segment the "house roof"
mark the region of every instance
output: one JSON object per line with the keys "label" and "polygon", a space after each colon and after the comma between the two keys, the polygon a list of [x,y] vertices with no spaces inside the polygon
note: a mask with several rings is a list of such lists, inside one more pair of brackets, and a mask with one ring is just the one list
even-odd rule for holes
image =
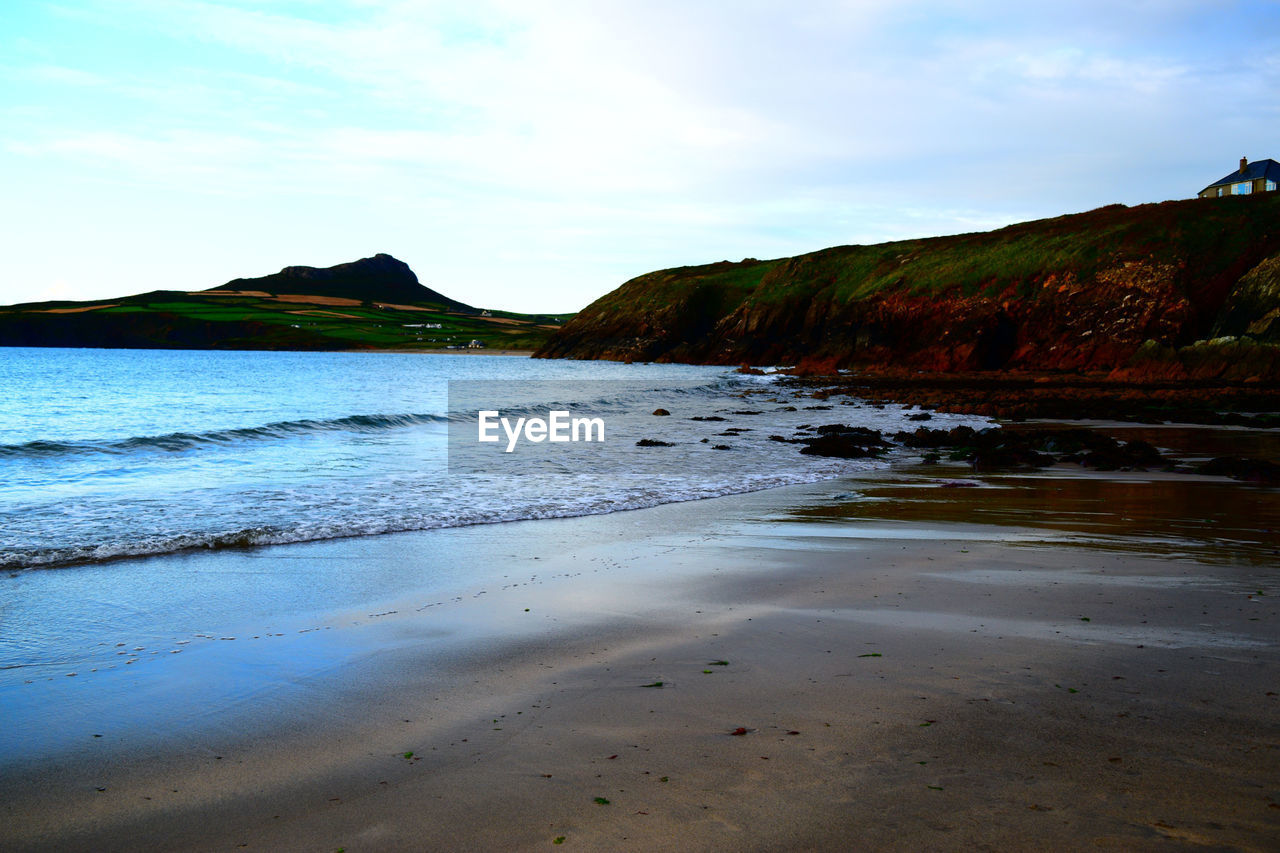
{"label": "house roof", "polygon": [[1280,183],[1280,163],[1271,158],[1248,163],[1243,171],[1238,169],[1203,189],[1208,189],[1218,186],[1231,184],[1261,178],[1266,178]]}

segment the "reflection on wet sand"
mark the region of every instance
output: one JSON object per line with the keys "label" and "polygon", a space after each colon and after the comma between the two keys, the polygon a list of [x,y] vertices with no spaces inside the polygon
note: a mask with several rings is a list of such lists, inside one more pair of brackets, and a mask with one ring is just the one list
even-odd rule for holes
{"label": "reflection on wet sand", "polygon": [[792,517],[805,520],[859,520],[935,527],[940,524],[981,525],[1052,532],[1067,543],[1121,550],[1136,549],[1172,557],[1184,552],[1202,561],[1253,564],[1274,564],[1280,554],[1280,490],[1202,477],[1148,473],[1093,475],[1069,464],[1030,474],[974,475],[953,466],[903,469],[863,481],[843,501],[797,508]]}

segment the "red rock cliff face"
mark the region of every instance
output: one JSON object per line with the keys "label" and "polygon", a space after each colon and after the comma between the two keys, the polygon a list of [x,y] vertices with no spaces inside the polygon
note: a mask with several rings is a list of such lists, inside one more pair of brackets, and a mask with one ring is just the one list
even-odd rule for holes
{"label": "red rock cliff face", "polygon": [[656,272],[634,279],[586,308],[562,328],[537,355],[548,357],[766,364],[809,362],[833,366],[875,366],[950,372],[997,369],[1093,371],[1135,367],[1135,358],[1165,373],[1178,370],[1152,362],[1153,353],[1176,352],[1212,335],[1269,343],[1271,327],[1280,328],[1280,288],[1274,284],[1280,264],[1280,193],[1241,198],[1193,200],[1130,208],[1119,206],[977,234],[866,246],[839,247],[789,259],[716,264]]}

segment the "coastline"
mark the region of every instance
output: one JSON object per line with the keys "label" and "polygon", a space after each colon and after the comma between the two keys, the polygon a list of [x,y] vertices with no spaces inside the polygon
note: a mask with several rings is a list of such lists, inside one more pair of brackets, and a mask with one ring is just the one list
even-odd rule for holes
{"label": "coastline", "polygon": [[1277,491],[1213,478],[1055,469],[1028,475],[971,475],[956,466],[901,466],[863,477],[585,518],[526,522],[186,557],[188,569],[238,568],[237,560],[375,573],[470,554],[449,596],[420,590],[298,615],[284,637],[209,641],[157,662],[153,674],[113,692],[82,677],[21,687],[86,692],[49,710],[63,741],[19,756],[9,747],[0,780],[6,843],[21,849],[544,849],[558,838],[580,849],[957,849],[978,846],[1141,850],[1205,844],[1265,850],[1280,830],[1280,797],[1274,775],[1280,650],[1280,588],[1276,588]]}
{"label": "coastline", "polygon": [[489,356],[506,356],[527,358],[532,357],[535,351],[531,350],[487,348],[467,349],[419,349],[406,348],[402,349],[380,349],[374,350],[362,349],[344,350],[348,352],[405,353]]}
{"label": "coastline", "polygon": [[1042,419],[1077,421],[1084,419],[1120,420],[1142,423],[1275,426],[1280,424],[1280,388],[1273,383],[1250,380],[1172,378],[1127,371],[1088,374],[1018,371],[991,373],[934,373],[886,368],[837,373],[810,372],[797,368],[790,371],[799,386],[812,388],[818,397],[849,396],[874,402],[895,401],[948,412],[976,414],[1009,420]]}

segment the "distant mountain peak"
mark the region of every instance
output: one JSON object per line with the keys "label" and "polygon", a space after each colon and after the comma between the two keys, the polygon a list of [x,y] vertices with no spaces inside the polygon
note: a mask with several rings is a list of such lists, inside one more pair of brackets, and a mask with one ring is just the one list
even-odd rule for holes
{"label": "distant mountain peak", "polygon": [[479,313],[478,309],[447,297],[421,284],[416,275],[408,265],[389,254],[379,253],[373,256],[325,268],[306,266],[289,266],[276,273],[260,277],[235,279],[211,290],[251,290],[276,294],[309,295],[346,298],[389,303],[435,303],[460,312]]}

